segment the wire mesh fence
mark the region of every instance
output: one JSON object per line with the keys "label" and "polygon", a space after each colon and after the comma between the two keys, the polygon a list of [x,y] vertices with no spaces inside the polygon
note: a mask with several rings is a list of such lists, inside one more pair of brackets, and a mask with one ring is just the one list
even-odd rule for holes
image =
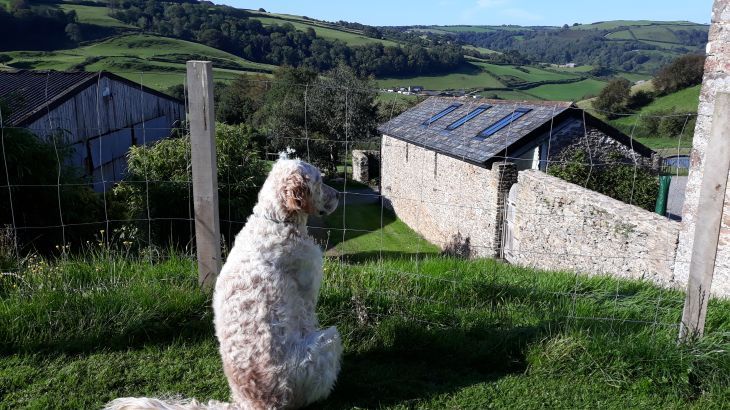
{"label": "wire mesh fence", "polygon": [[[443,110],[446,99],[411,97],[406,103],[383,90],[328,83],[284,83],[278,78],[252,77],[241,81],[265,94],[284,93],[261,117],[252,116],[259,126],[218,124],[216,136],[221,243],[225,255],[250,213],[269,166],[284,153],[318,165],[341,195],[339,210],[325,218],[311,218],[308,230],[326,252],[323,322],[366,328],[393,320],[405,320],[431,328],[451,328],[471,322],[502,328],[545,329],[563,327],[585,331],[647,334],[660,339],[676,338],[684,302],[681,284],[672,277],[679,223],[638,208],[643,174],[669,173],[681,178],[683,165],[677,161],[651,167],[652,158],[640,155],[634,135],[643,114],[639,114],[625,141],[595,144],[596,122],[610,113],[539,101],[531,111],[544,113],[538,149],[526,150],[522,122],[513,115],[528,103],[461,98],[461,108],[439,120],[423,123]],[[12,101],[0,106],[0,137],[3,152],[2,211],[3,225],[3,284],[31,294],[39,282],[33,280],[29,260],[93,260],[103,255],[156,263],[185,254],[192,272],[196,240],[191,146],[185,75],[168,73],[183,85],[183,100],[174,100],[146,87],[144,72],[127,80],[101,74],[78,90],[74,108],[52,104],[61,94],[51,96],[52,73],[47,73],[41,125],[2,121],[13,113]],[[488,162],[476,164],[468,150],[445,152],[427,142],[398,137],[406,125],[419,133],[432,132],[439,143],[451,139],[455,148],[477,145],[473,134],[448,133],[445,127],[484,104],[509,116],[502,129],[483,139],[496,147]],[[353,149],[377,152],[374,181],[353,181]],[[554,155],[566,117],[580,127],[566,146],[582,155]],[[620,169],[622,192],[599,186],[597,175]],[[677,155],[683,155],[691,118],[684,114],[684,123],[676,137]],[[596,188],[603,188],[621,198],[596,205]],[[510,190],[516,185],[537,198],[531,203]],[[618,145],[623,155],[614,157],[602,151],[609,145]],[[161,101],[179,105],[179,111],[160,112]],[[537,172],[554,174],[556,178],[521,179]],[[475,124],[482,112],[458,125],[463,130]],[[610,139],[615,130],[604,128],[600,138]],[[69,286],[68,292],[85,292],[89,288]],[[531,231],[516,248],[516,236]],[[410,125],[393,120],[413,116]]]}

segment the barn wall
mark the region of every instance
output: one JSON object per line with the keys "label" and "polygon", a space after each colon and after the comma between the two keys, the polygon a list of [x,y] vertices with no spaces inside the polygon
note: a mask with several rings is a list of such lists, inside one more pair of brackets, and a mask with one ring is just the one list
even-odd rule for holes
{"label": "barn wall", "polygon": [[[136,144],[150,143],[170,135],[170,129],[174,122],[184,117],[184,107],[181,103],[154,95],[132,85],[106,77],[101,77],[99,81],[91,85],[28,126],[28,128],[41,138],[59,130],[63,132],[66,143],[72,147],[71,163],[87,172],[91,171],[96,181],[106,181],[118,181],[126,168],[125,156],[130,146]],[[90,171],[87,157],[91,154],[92,165]]]}
{"label": "barn wall", "polygon": [[504,195],[516,176],[513,167],[499,164],[490,170],[421,148],[397,139],[384,135],[382,139],[382,158],[381,181],[382,193],[386,202],[401,220],[429,241],[443,248],[453,244],[463,245],[467,244],[472,256],[494,257],[499,255]]}
{"label": "barn wall", "polygon": [[673,270],[680,224],[656,214],[535,170],[519,171],[518,182],[511,188],[509,196],[510,201],[507,250],[509,262],[542,269],[576,271],[590,275],[603,274],[618,277],[649,280],[662,285],[683,285],[674,279]]}

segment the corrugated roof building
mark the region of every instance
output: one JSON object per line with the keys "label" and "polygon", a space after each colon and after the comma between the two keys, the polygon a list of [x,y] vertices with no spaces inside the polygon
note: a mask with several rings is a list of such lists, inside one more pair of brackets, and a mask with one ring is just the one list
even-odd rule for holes
{"label": "corrugated roof building", "polygon": [[70,162],[92,177],[97,190],[106,189],[122,178],[127,169],[126,156],[130,146],[150,143],[169,136],[174,128],[184,117],[184,103],[170,96],[108,72],[69,72],[20,70],[0,72],[0,108],[7,112],[0,112],[0,126],[26,128],[41,138],[60,134],[71,149]]}
{"label": "corrugated roof building", "polygon": [[616,129],[580,109],[570,102],[489,100],[483,99],[432,97],[378,127],[382,134],[381,157],[381,187],[384,198],[402,220],[427,239],[445,249],[468,249],[468,254],[489,257],[499,256],[502,239],[502,221],[505,198],[519,170],[532,169],[546,170],[550,165],[570,159],[569,154],[577,149],[586,150],[595,166],[617,161],[651,167],[655,153]]}

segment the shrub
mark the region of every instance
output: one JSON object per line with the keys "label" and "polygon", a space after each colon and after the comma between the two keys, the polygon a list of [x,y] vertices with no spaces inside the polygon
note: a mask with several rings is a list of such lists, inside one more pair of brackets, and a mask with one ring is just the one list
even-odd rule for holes
{"label": "shrub", "polygon": [[2,146],[0,146],[7,171],[3,168],[0,174],[0,184],[4,187],[0,191],[0,226],[17,226],[17,239],[21,248],[32,249],[46,253],[54,250],[63,243],[77,245],[90,236],[101,227],[111,209],[105,211],[103,197],[91,189],[89,180],[82,177],[79,170],[69,165],[67,161],[70,154],[61,135],[54,135],[42,140],[24,129],[11,128],[3,130]]}
{"label": "shrub", "polygon": [[648,168],[623,162],[627,159],[616,153],[610,153],[600,162],[604,164],[591,166],[590,158],[585,150],[579,149],[566,156],[561,164],[550,166],[548,173],[559,178],[603,194],[626,203],[632,204],[651,211],[654,210],[658,191],[658,179],[656,173]]}
{"label": "shrub", "polygon": [[597,110],[603,111],[608,118],[612,119],[617,117],[616,113],[622,113],[626,111],[626,107],[630,94],[630,82],[623,78],[617,78],[610,81],[601,91],[596,99],[592,103],[593,107]]}
{"label": "shrub", "polygon": [[696,113],[676,110],[674,107],[669,109],[657,110],[648,113],[642,116],[640,124],[641,130],[641,134],[650,137],[663,137],[676,138],[682,135],[691,135],[691,131],[693,130],[696,118]]}
{"label": "shrub", "polygon": [[[114,190],[115,196],[125,204],[128,219],[143,221],[139,224],[143,232],[148,231],[153,243],[159,245],[186,246],[192,237],[192,189],[190,161],[190,140],[188,136],[160,141],[151,146],[132,147],[128,158],[129,168],[127,177]],[[258,189],[266,173],[267,165],[260,157],[257,140],[259,136],[253,128],[243,125],[234,126],[218,123],[216,128],[217,158],[220,218],[224,225],[230,221],[243,222],[250,213],[255,201]],[[153,222],[147,223],[148,216]]]}

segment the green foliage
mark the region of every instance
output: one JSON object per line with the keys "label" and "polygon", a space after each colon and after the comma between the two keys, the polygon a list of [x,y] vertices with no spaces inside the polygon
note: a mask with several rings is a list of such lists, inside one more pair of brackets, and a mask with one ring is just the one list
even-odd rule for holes
{"label": "green foliage", "polygon": [[704,70],[705,55],[690,54],[679,57],[663,68],[659,71],[653,80],[653,83],[659,95],[668,94],[701,83]]}
{"label": "green foliage", "polygon": [[282,150],[288,147],[294,148],[299,156],[309,160],[330,174],[335,173],[337,165],[342,163],[341,156],[351,147],[354,142],[367,139],[376,135],[377,115],[374,86],[371,80],[357,77],[351,68],[340,66],[320,76],[305,69],[284,68],[277,71],[271,90],[267,93],[265,103],[260,113],[273,138],[268,146],[270,150]]}
{"label": "green foliage", "polygon": [[630,82],[623,78],[615,78],[608,83],[601,91],[598,96],[593,102],[593,107],[597,110],[602,111],[609,119],[616,118],[618,113],[626,112],[626,105],[630,96],[631,88]]}
{"label": "green foliage", "polygon": [[64,236],[67,244],[77,246],[84,239],[104,225],[98,221],[105,221],[107,215],[114,219],[112,206],[109,202],[105,213],[103,197],[92,190],[89,181],[81,177],[80,170],[68,165],[69,150],[66,146],[62,135],[58,134],[42,139],[22,129],[10,128],[2,130],[2,159],[7,168],[0,172],[0,183],[4,188],[0,192],[0,225],[8,226],[26,227],[17,231],[20,247],[24,249],[36,249],[43,252],[55,250],[64,244]]}
{"label": "green foliage", "polygon": [[660,137],[661,138],[676,138],[683,136],[691,135],[693,129],[696,121],[696,113],[692,112],[682,112],[673,107],[669,109],[664,109],[648,112],[641,116],[640,127],[641,127],[640,134],[652,138]]}
{"label": "green foliage", "polygon": [[[191,237],[192,191],[190,168],[190,139],[186,136],[159,141],[151,146],[131,147],[128,159],[129,169],[127,177],[114,189],[114,193],[120,202],[125,204],[127,219],[145,220],[137,225],[145,232],[151,228],[152,244],[158,245],[167,243],[177,246],[186,246]],[[223,225],[229,221],[244,221],[254,205],[259,186],[266,174],[266,164],[260,158],[258,135],[250,126],[216,124],[217,163],[218,173],[220,217]],[[158,220],[148,225],[147,218]]]}
{"label": "green foliage", "polygon": [[218,121],[230,124],[253,123],[254,115],[263,105],[268,85],[268,79],[262,76],[238,76],[234,81],[224,87],[216,101],[216,116]]}
{"label": "green foliage", "polygon": [[591,161],[586,151],[582,149],[578,149],[562,157],[562,163],[551,165],[548,170],[549,174],[600,193],[629,204],[635,205],[650,211],[654,210],[659,187],[656,173],[645,167],[628,163],[626,159],[616,153],[611,153],[605,156],[605,160],[601,160],[599,165],[591,165]]}

